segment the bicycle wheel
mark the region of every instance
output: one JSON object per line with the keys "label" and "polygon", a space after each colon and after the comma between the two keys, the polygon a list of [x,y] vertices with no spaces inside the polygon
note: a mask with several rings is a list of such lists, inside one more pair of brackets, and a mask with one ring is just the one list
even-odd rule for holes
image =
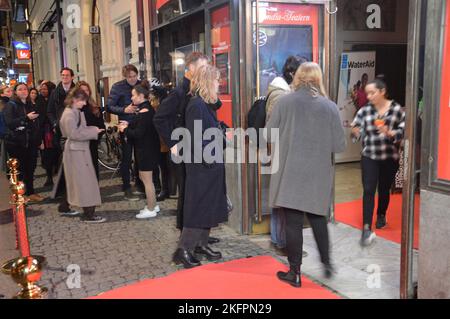
{"label": "bicycle wheel", "polygon": [[117,149],[115,149],[119,147],[116,145],[112,142],[112,138],[107,135],[109,134],[104,134],[101,138],[99,142],[98,151],[99,156],[98,161],[100,165],[109,170],[115,171],[119,169],[120,163],[120,155]]}

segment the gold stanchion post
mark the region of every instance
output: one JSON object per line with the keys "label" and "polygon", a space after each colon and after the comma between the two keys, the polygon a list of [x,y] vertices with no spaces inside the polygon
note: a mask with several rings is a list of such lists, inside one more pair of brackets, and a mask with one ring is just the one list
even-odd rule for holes
{"label": "gold stanchion post", "polygon": [[16,231],[16,244],[20,251],[21,257],[7,262],[1,266],[1,271],[5,274],[11,275],[12,279],[21,287],[21,291],[13,298],[17,299],[42,299],[47,291],[47,288],[41,288],[35,283],[41,279],[43,265],[45,264],[45,258],[41,256],[31,256],[27,230],[24,195],[26,190],[23,182],[18,181],[19,169],[19,163],[17,159],[10,159],[7,164],[10,171],[10,179],[11,201],[12,209]]}

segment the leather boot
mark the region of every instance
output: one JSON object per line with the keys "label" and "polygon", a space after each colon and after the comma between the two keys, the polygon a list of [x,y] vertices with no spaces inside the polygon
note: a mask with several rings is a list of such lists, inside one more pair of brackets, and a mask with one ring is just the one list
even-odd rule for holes
{"label": "leather boot", "polygon": [[169,192],[166,191],[162,191],[157,195],[156,200],[159,202],[163,201],[168,198],[169,198]]}
{"label": "leather boot", "polygon": [[178,265],[183,263],[184,268],[188,269],[191,268],[196,267],[201,265],[201,262],[194,257],[188,250],[180,248],[178,248],[175,253],[173,257],[173,262]]}
{"label": "leather boot", "polygon": [[287,272],[279,272],[277,273],[277,277],[282,281],[287,283],[293,286],[293,287],[300,288],[302,284],[301,281],[301,277],[300,266],[295,265],[291,265],[290,268],[291,269]]}
{"label": "leather boot", "polygon": [[208,246],[205,246],[201,247],[196,247],[195,252],[195,254],[200,255],[202,255],[206,257],[208,261],[214,261],[218,260],[222,258],[222,254],[220,252],[214,251],[209,247]]}

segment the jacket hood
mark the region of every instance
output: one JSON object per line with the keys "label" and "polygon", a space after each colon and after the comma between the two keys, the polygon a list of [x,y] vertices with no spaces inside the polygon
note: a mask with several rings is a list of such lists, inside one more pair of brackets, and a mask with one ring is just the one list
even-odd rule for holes
{"label": "jacket hood", "polygon": [[272,91],[281,89],[287,92],[291,91],[291,88],[284,78],[280,77],[276,77],[271,83],[269,86],[268,93],[271,93]]}

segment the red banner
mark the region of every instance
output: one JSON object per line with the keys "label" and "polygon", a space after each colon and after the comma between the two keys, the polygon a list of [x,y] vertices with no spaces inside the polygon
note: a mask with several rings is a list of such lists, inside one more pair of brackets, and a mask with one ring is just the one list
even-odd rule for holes
{"label": "red banner", "polygon": [[223,104],[217,113],[218,119],[225,122],[228,126],[232,127],[232,102],[231,79],[231,65],[230,60],[231,44],[230,21],[230,13],[229,4],[211,12],[211,41],[213,61],[214,65],[218,68],[221,74],[220,79],[219,96]]}
{"label": "red banner", "polygon": [[438,178],[450,181],[450,54],[448,53],[450,49],[450,5],[448,2],[447,9],[445,27],[444,47],[442,53],[443,57],[442,72],[441,97],[440,104],[440,115],[439,132],[437,174]]}

